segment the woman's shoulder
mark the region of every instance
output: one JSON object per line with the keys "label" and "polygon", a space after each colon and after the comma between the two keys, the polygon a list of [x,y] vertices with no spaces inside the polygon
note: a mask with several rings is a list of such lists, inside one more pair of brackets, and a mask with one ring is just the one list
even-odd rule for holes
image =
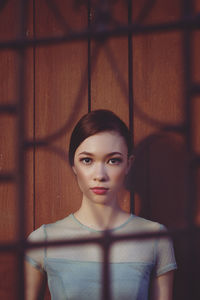
{"label": "woman's shoulder", "polygon": [[29,236],[28,238],[30,241],[53,240],[57,239],[76,238],[82,237],[88,234],[88,232],[80,227],[80,225],[76,222],[74,220],[73,214],[71,214],[64,218],[51,223],[41,225],[38,229],[34,230]]}
{"label": "woman's shoulder", "polygon": [[165,226],[157,222],[146,219],[142,217],[136,215],[132,215],[132,217],[130,221],[127,225],[127,231],[130,232],[130,231],[135,232],[158,232],[162,230],[166,230]]}
{"label": "woman's shoulder", "polygon": [[33,231],[29,234],[28,239],[30,241],[42,241],[47,239],[48,238],[55,238],[60,235],[60,233],[64,230],[69,229],[70,231],[71,225],[71,215],[69,215],[69,216],[51,223],[44,224],[39,227]]}
{"label": "woman's shoulder", "polygon": [[33,231],[28,235],[28,239],[30,242],[41,241],[45,240],[45,226],[44,224],[42,225]]}

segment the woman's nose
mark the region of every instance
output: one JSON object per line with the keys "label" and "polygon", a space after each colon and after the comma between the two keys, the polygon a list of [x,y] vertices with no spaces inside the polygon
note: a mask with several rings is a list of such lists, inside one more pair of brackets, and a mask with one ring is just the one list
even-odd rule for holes
{"label": "woman's nose", "polygon": [[108,176],[106,168],[104,164],[98,164],[95,169],[94,174],[94,180],[102,181],[106,181],[108,178]]}

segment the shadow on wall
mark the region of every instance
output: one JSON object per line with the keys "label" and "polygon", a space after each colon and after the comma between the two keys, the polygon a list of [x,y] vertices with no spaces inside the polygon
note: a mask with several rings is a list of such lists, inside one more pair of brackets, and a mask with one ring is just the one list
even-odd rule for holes
{"label": "shadow on wall", "polygon": [[152,135],[142,141],[135,149],[135,161],[130,176],[133,187],[135,193],[136,211],[140,216],[163,223],[168,226],[173,227],[178,227],[186,225],[186,210],[187,174],[188,156],[183,137],[175,134],[158,134],[156,135]]}
{"label": "shadow on wall", "polygon": [[[187,176],[188,172],[189,158],[183,136],[173,133],[160,133],[149,136],[136,146],[135,151],[135,161],[128,180],[128,185],[134,190],[135,196],[135,213],[145,218],[165,224],[169,228],[181,228],[187,226],[187,195],[188,183]],[[175,276],[174,293],[174,300],[200,299],[200,289],[199,285],[200,271],[200,260],[199,256],[200,250],[200,236],[182,236],[174,238],[175,253],[178,266]]]}

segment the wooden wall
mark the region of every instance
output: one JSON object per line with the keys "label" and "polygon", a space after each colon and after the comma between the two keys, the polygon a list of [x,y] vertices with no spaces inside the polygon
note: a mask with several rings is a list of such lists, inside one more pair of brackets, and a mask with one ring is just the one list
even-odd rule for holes
{"label": "wooden wall", "polygon": [[[117,113],[129,126],[128,59],[128,36],[110,38],[106,40],[92,40],[90,45],[91,87],[88,94],[88,44],[86,40],[46,46],[31,47],[26,50],[26,75],[24,79],[26,121],[25,130],[27,139],[47,139],[49,146],[42,146],[29,149],[26,154],[26,180],[25,184],[27,221],[27,234],[42,224],[51,222],[64,217],[79,207],[81,196],[70,168],[67,162],[67,152],[71,130],[79,118],[88,111],[90,105],[92,110],[100,108],[110,109]],[[165,33],[158,33],[132,36],[133,48],[132,52],[133,60],[133,136],[137,156],[132,176],[135,193],[135,213],[160,222],[172,228],[187,226],[188,196],[187,198],[188,183],[187,172],[189,157],[184,135],[176,132],[164,132],[160,129],[166,124],[177,125],[185,121],[185,95],[183,41],[183,33],[176,31]],[[29,1],[27,29],[26,34],[27,38],[38,38],[59,36],[72,30],[81,30],[88,26],[88,13],[86,4],[76,7],[73,1],[55,0],[57,9],[47,6],[47,1]],[[197,282],[199,271],[190,268],[192,261],[187,261],[187,238],[176,238],[175,242],[176,252],[179,269],[176,275],[175,288],[175,299],[199,299],[199,290]],[[18,97],[19,69],[17,51],[7,49],[0,52],[0,104],[16,104]],[[0,233],[0,242],[15,241],[17,232],[17,214],[16,183],[0,183],[0,214],[1,218]],[[159,22],[172,22],[180,18],[182,13],[180,0],[156,1],[146,16],[142,12],[146,1],[133,1],[132,11],[133,19],[147,25]],[[0,172],[13,172],[16,167],[16,116],[1,113],[0,124]],[[19,36],[19,0],[4,1],[0,11],[0,41],[14,39]],[[1,253],[0,260],[0,299],[15,299],[16,277],[15,254]],[[195,96],[192,107],[192,150],[199,155],[199,99]],[[116,1],[112,7],[114,21],[123,24],[128,24],[128,13],[126,1]],[[198,33],[196,32],[192,40],[192,79],[198,81],[199,77]],[[195,205],[195,220],[198,225],[200,221],[200,201],[198,196]],[[130,209],[128,192],[120,202],[126,211]],[[192,270],[194,277],[193,294],[192,298],[188,279],[192,274],[187,272]],[[97,19],[96,10],[92,9],[90,19],[92,26]],[[200,9],[199,1],[196,1],[196,10]],[[57,18],[56,13],[61,14]],[[196,261],[197,266],[200,262]]]}

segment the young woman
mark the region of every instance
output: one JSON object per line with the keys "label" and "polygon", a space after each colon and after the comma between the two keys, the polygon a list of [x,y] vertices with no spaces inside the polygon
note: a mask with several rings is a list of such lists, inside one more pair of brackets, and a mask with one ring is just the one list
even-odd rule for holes
{"label": "young woman", "polygon": [[[124,186],[124,182],[133,160],[130,134],[125,124],[114,114],[110,111],[104,110],[96,110],[82,117],[74,129],[71,138],[69,150],[69,160],[82,193],[82,204],[78,211],[55,223],[42,226],[29,235],[29,241],[48,241],[62,239],[98,237],[107,230],[113,235],[146,232],[158,232],[165,230],[162,225],[130,214],[123,211],[118,204],[118,197]],[[102,281],[102,250],[96,243],[76,246],[49,247],[28,251],[26,259],[26,270],[27,286],[26,290],[27,300],[38,299],[38,292],[46,272],[52,300],[76,299],[81,300],[94,300],[101,299]],[[122,241],[113,243],[110,252],[110,287],[113,300],[145,300],[149,299],[160,300],[171,300],[172,296],[173,271],[176,267],[172,243],[168,238],[161,238],[157,238]]]}

